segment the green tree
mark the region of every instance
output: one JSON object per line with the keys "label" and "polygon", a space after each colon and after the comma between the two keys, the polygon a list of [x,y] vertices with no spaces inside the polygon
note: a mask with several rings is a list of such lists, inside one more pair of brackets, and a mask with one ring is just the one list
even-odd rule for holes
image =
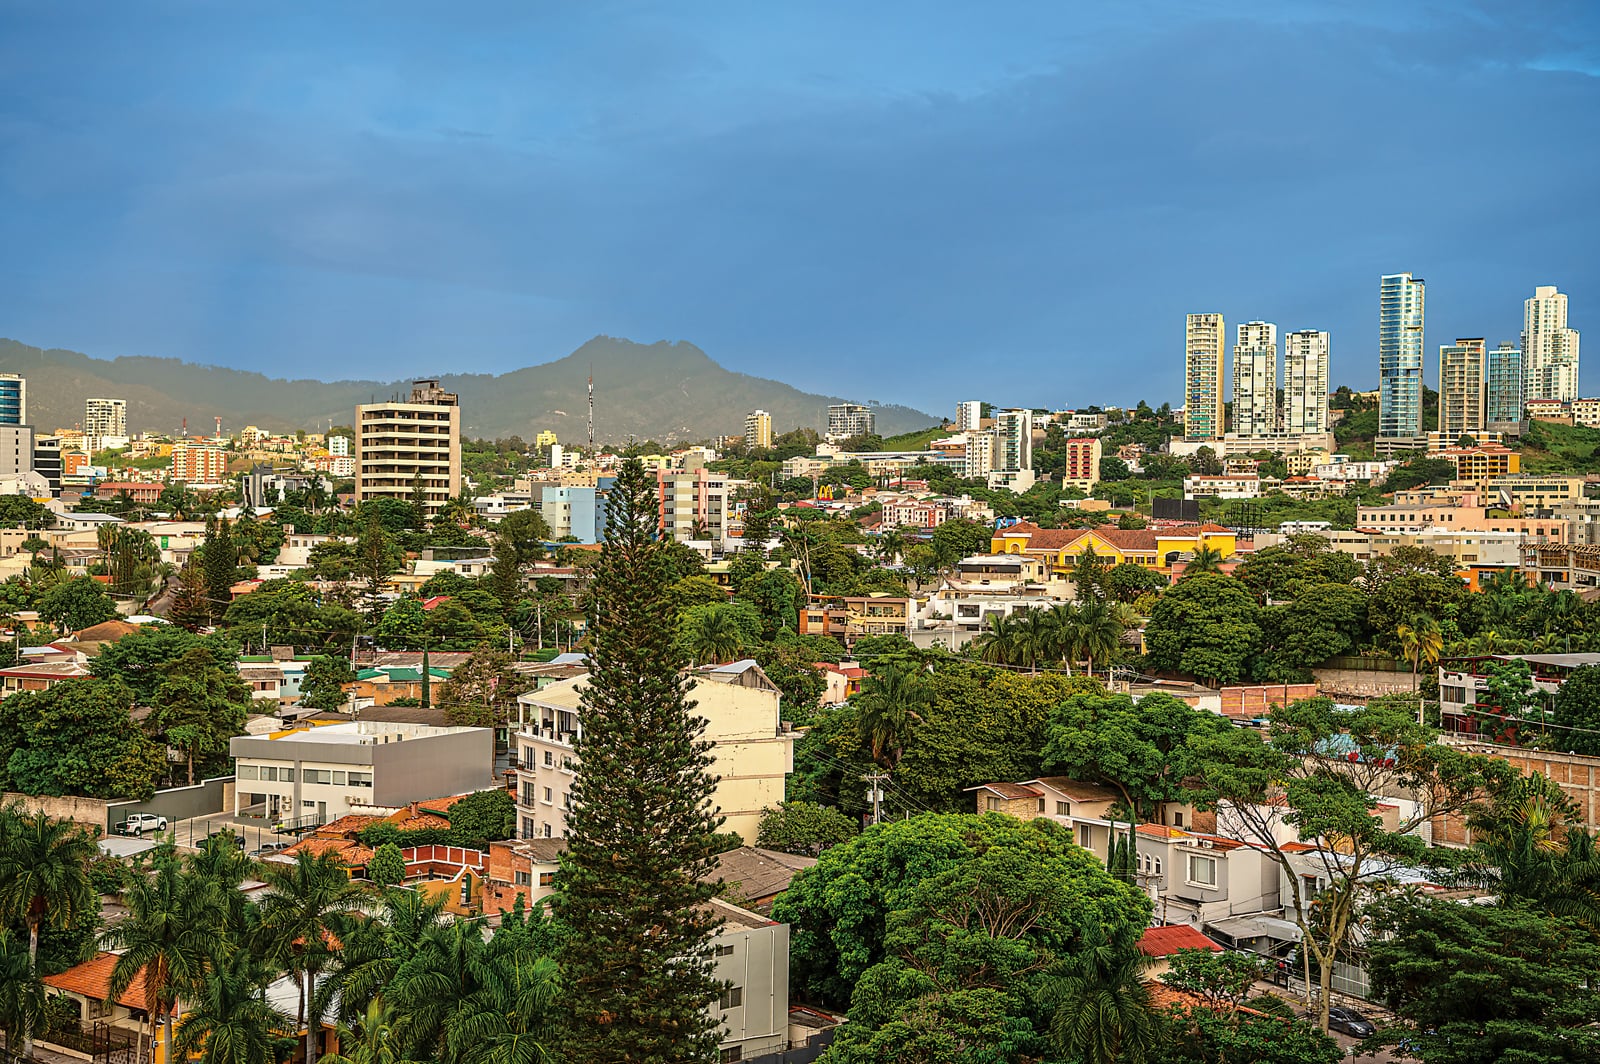
{"label": "green tree", "polygon": [[1162,982],[1178,990],[1205,998],[1212,1008],[1234,1014],[1253,995],[1255,982],[1268,976],[1264,962],[1255,956],[1237,951],[1192,948],[1180,950],[1169,959],[1169,968],[1161,977]]}
{"label": "green tree", "polygon": [[40,795],[75,795],[88,797],[148,799],[167,768],[166,752],[146,737],[132,717],[132,692],[120,681],[89,678],[62,683],[46,691],[17,693],[0,702],[0,755],[5,756],[3,775],[9,789]]}
{"label": "green tree", "polygon": [[1432,616],[1420,615],[1396,627],[1395,638],[1405,659],[1413,666],[1413,691],[1417,691],[1420,669],[1425,665],[1431,667],[1437,663],[1443,648],[1443,637],[1437,621]]}
{"label": "green tree", "polygon": [[887,666],[865,680],[859,700],[859,728],[874,762],[892,772],[899,763],[913,727],[924,719],[929,701],[929,692],[919,672],[904,666]]}
{"label": "green tree", "polygon": [[1159,592],[1167,586],[1167,580],[1160,574],[1135,563],[1122,562],[1115,565],[1108,570],[1104,583],[1108,596],[1119,602],[1130,603],[1148,592]]}
{"label": "green tree", "polygon": [[1258,679],[1283,682],[1308,678],[1310,670],[1337,655],[1347,653],[1361,641],[1364,634],[1367,605],[1366,597],[1360,589],[1346,584],[1321,583],[1304,586],[1293,602],[1265,607],[1260,614],[1264,646],[1254,669]]}
{"label": "green tree", "polygon": [[252,701],[251,690],[233,666],[220,664],[208,647],[196,646],[166,668],[166,678],[159,688],[149,722],[166,745],[183,752],[186,758],[188,786],[195,785],[195,767],[197,758],[215,761],[221,754],[225,762],[231,737],[244,733],[244,726]]}
{"label": "green tree", "polygon": [[1600,666],[1586,665],[1575,669],[1562,684],[1556,695],[1553,716],[1553,721],[1562,732],[1561,747],[1579,754],[1600,755]]}
{"label": "green tree", "polygon": [[90,664],[92,674],[97,677],[120,680],[130,688],[138,704],[153,704],[158,690],[167,678],[167,670],[196,647],[209,647],[217,660],[231,659],[238,650],[226,637],[202,637],[174,625],[149,625],[102,646]]}
{"label": "green tree", "polygon": [[8,927],[0,927],[0,1030],[5,1036],[3,1050],[8,1054],[16,1054],[15,1044],[20,1039],[27,1042],[44,1027],[47,1003],[43,984],[30,958],[27,942]]}
{"label": "green tree", "polygon": [[1049,1014],[1048,1029],[1052,1045],[1063,1058],[1081,1060],[1088,1064],[1138,1064],[1162,1060],[1163,1033],[1159,1015],[1153,1010],[1143,974],[1152,961],[1129,944],[1113,942],[1101,933],[1090,933],[1088,944],[1044,984],[1040,996]]}
{"label": "green tree", "polygon": [[222,617],[232,597],[232,587],[236,581],[238,557],[233,545],[228,520],[208,517],[204,542],[200,549],[202,570],[205,578],[205,592],[211,620],[214,624]]}
{"label": "green tree", "polygon": [[305,1061],[315,1064],[319,1052],[322,1002],[314,990],[323,972],[335,964],[336,942],[344,940],[365,902],[365,890],[351,881],[345,868],[334,853],[314,854],[301,851],[292,865],[275,865],[262,873],[268,887],[260,904],[260,934],[268,956],[281,967],[296,975],[300,984],[296,1027],[306,1026]]}
{"label": "green tree", "polygon": [[1313,1025],[1281,1010],[1268,1011],[1275,999],[1257,998],[1251,1004],[1252,1012],[1228,1012],[1204,1006],[1174,1006],[1166,1017],[1171,1037],[1163,1060],[1169,1064],[1337,1064],[1346,1057],[1340,1045]]}
{"label": "green tree", "polygon": [[1090,544],[1077,556],[1070,578],[1074,586],[1076,596],[1079,600],[1105,598],[1109,592],[1107,582],[1109,569],[1104,560],[1094,550]]}
{"label": "green tree", "polygon": [[1163,595],[1152,612],[1145,630],[1148,660],[1156,669],[1186,673],[1215,684],[1235,683],[1247,677],[1250,660],[1261,645],[1260,610],[1249,590],[1236,578],[1213,573],[1204,573],[1184,579]]}
{"label": "green tree", "polygon": [[301,686],[300,700],[302,705],[319,710],[334,710],[346,703],[346,685],[355,682],[356,674],[345,659],[328,655],[317,655],[307,667]]}
{"label": "green tree", "polygon": [[737,659],[752,641],[752,622],[759,625],[749,604],[725,602],[695,607],[683,614],[679,627],[678,643],[692,664],[721,664]]}
{"label": "green tree", "polygon": [[948,568],[963,558],[988,551],[992,538],[992,531],[989,526],[963,518],[944,522],[933,530],[931,543],[940,568]]}
{"label": "green tree", "polygon": [[641,1062],[713,1060],[718,1028],[705,1007],[718,993],[710,956],[714,918],[706,911],[719,819],[708,809],[712,790],[710,744],[701,738],[705,720],[690,715],[680,652],[663,620],[669,605],[666,551],[657,534],[655,490],[638,459],[624,461],[608,501],[608,530],[589,595],[593,638],[590,679],[580,702],[579,765],[553,913],[565,928],[560,957],[564,984],[561,1040],[568,1055],[589,1059],[624,1059]]}
{"label": "green tree", "polygon": [[179,997],[199,988],[221,949],[220,939],[226,927],[221,892],[216,884],[186,872],[169,842],[157,848],[152,874],[134,877],[122,894],[128,915],[105,932],[106,944],[121,950],[111,973],[110,988],[113,999],[125,995],[135,979],[142,976],[152,1036],[157,1020],[162,1024],[162,1046],[173,1046],[172,1027]]}
{"label": "green tree", "polygon": [[1532,1064],[1552,1064],[1600,1059],[1600,1001],[1594,990],[1594,973],[1600,970],[1600,947],[1591,931],[1520,904],[1464,905],[1451,900],[1396,898],[1378,905],[1371,919],[1376,933],[1367,944],[1366,966],[1376,995],[1397,1013],[1405,1027],[1388,1033],[1392,1039],[1403,1035],[1411,1047],[1409,1054],[1429,1064],[1475,1064],[1485,1061],[1517,1061]]}
{"label": "green tree", "polygon": [[455,801],[446,812],[454,845],[475,849],[486,849],[489,842],[510,839],[514,834],[516,822],[515,804],[508,792],[500,787],[472,793]]}
{"label": "green tree", "polygon": [[287,1030],[294,1019],[271,1004],[263,991],[276,974],[250,952],[240,948],[208,969],[192,993],[192,1003],[177,1026],[173,1043],[186,1059],[198,1055],[201,1064],[273,1064],[278,1058],[278,1032]]}
{"label": "green tree", "polygon": [[1191,785],[1204,767],[1194,741],[1206,736],[1222,736],[1234,727],[1224,717],[1194,708],[1172,696],[1156,693],[1135,701],[1126,694],[1080,694],[1066,699],[1051,717],[1042,757],[1044,770],[1087,782],[1098,782],[1116,788],[1130,814],[1143,822],[1154,822],[1162,803],[1192,801]]}
{"label": "green tree", "polygon": [[508,606],[523,596],[523,568],[544,555],[544,543],[551,538],[551,531],[539,510],[529,509],[509,513],[495,526],[494,547],[494,561],[488,577],[489,587],[500,601]]}
{"label": "green tree", "polygon": [[814,857],[834,845],[847,841],[857,833],[854,821],[835,808],[804,801],[788,801],[763,811],[758,830],[755,846],[788,853]]}
{"label": "green tree", "polygon": [[[1302,942],[1317,968],[1320,997],[1319,1028],[1326,1030],[1333,967],[1350,948],[1362,901],[1372,889],[1390,882],[1395,865],[1422,863],[1427,853],[1417,828],[1439,816],[1462,813],[1515,773],[1506,763],[1437,743],[1435,733],[1418,723],[1414,699],[1390,695],[1353,710],[1338,707],[1328,698],[1313,698],[1273,708],[1265,734],[1246,728],[1196,742],[1205,760],[1203,801],[1216,808],[1219,833],[1254,846],[1279,866],[1290,891],[1284,909],[1301,928]],[[1398,787],[1414,798],[1390,827],[1378,810],[1376,795]],[[1316,848],[1304,854],[1288,851],[1285,824]],[[1309,861],[1326,888],[1311,896],[1304,873]]]}
{"label": "green tree", "polygon": [[388,887],[400,884],[405,879],[405,861],[400,847],[393,842],[386,842],[377,847],[372,858],[368,860],[366,868],[367,878],[380,887]]}
{"label": "green tree", "polygon": [[497,648],[483,645],[473,652],[467,661],[456,667],[438,691],[437,702],[444,707],[447,722],[453,726],[495,727],[505,725],[510,719],[517,696],[533,688],[533,679],[513,669],[514,660],[510,654]]}
{"label": "green tree", "polygon": [[[28,935],[28,966],[36,975],[40,972],[39,947],[41,930],[75,927],[94,911],[95,904],[88,873],[89,861],[99,853],[92,835],[70,822],[53,818],[41,812],[23,813],[18,806],[0,810],[0,926],[24,924]],[[25,1039],[23,1057],[31,1057],[31,1036]]]}
{"label": "green tree", "polygon": [[1007,952],[1004,990],[1013,990],[1046,960],[1071,953],[1097,927],[1116,948],[1132,950],[1148,918],[1151,903],[1136,888],[1115,880],[1092,854],[1073,843],[1070,830],[1047,819],[1021,821],[999,814],[924,815],[881,824],[823,852],[816,866],[801,871],[774,905],[773,918],[792,925],[791,970],[797,992],[834,1005],[853,1000],[852,1017],[865,992],[858,983],[902,982],[907,971],[965,973],[958,984],[968,988],[988,985],[983,958],[999,963]]}
{"label": "green tree", "polygon": [[382,589],[389,577],[399,570],[402,560],[402,552],[392,536],[385,528],[380,516],[374,512],[366,520],[357,538],[354,551],[351,576],[358,581],[362,589],[362,597],[370,623],[376,623],[383,613]]}
{"label": "green tree", "polygon": [[728,598],[727,592],[711,577],[699,575],[682,578],[675,582],[671,587],[672,615],[677,618],[692,607],[725,603]]}
{"label": "green tree", "polygon": [[52,624],[62,633],[82,630],[119,617],[115,603],[92,577],[82,576],[57,581],[39,596],[37,607],[40,619]]}
{"label": "green tree", "polygon": [[408,595],[397,600],[385,610],[373,630],[373,638],[382,647],[401,650],[421,650],[427,634],[427,614],[418,600]]}

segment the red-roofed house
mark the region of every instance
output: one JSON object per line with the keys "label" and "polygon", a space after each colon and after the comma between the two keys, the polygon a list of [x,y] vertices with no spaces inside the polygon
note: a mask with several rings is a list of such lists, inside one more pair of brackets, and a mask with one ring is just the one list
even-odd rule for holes
{"label": "red-roofed house", "polygon": [[1071,572],[1079,555],[1090,548],[1109,564],[1132,563],[1166,575],[1176,562],[1204,547],[1218,552],[1226,559],[1236,552],[1237,538],[1232,530],[1213,524],[1176,526],[1172,528],[1128,530],[1106,527],[1091,529],[1045,529],[1030,522],[1022,522],[996,531],[991,540],[991,554],[1023,554],[1044,559],[1054,572],[1063,575]]}
{"label": "red-roofed house", "polygon": [[1148,928],[1142,936],[1138,945],[1139,951],[1156,961],[1148,971],[1152,978],[1157,978],[1170,968],[1170,958],[1182,949],[1199,949],[1214,952],[1225,952],[1223,947],[1186,923]]}

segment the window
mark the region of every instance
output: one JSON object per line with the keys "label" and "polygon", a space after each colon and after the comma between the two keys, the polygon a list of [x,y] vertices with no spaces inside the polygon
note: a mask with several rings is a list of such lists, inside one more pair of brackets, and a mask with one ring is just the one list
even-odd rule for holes
{"label": "window", "polygon": [[332,770],[324,769],[306,769],[304,772],[304,783],[329,784],[333,782],[333,775]]}
{"label": "window", "polygon": [[546,804],[553,804],[553,793],[551,788],[545,787],[543,790],[543,802]]}
{"label": "window", "polygon": [[1182,828],[1183,824],[1183,814],[1180,810],[1173,813],[1173,826]]}
{"label": "window", "polygon": [[522,887],[531,885],[531,872],[523,871],[518,870],[514,872],[514,885]]}
{"label": "window", "polygon": [[373,776],[371,771],[361,772],[350,771],[349,776],[349,786],[371,788],[373,784]]}
{"label": "window", "polygon": [[554,763],[553,752],[549,750],[545,750],[543,753],[543,764],[548,767],[553,766]]}
{"label": "window", "polygon": [[722,957],[723,956],[731,956],[735,951],[734,946],[730,944],[718,944],[714,950],[714,956]]}
{"label": "window", "polygon": [[520,837],[525,838],[531,838],[536,837],[536,830],[534,821],[530,818],[523,818]]}
{"label": "window", "polygon": [[1093,833],[1091,825],[1082,825],[1078,829],[1079,843],[1086,848],[1092,846]]}
{"label": "window", "polygon": [[742,1006],[743,1000],[742,987],[734,986],[724,990],[720,999],[720,1009],[725,1010]]}
{"label": "window", "polygon": [[1070,815],[1070,803],[1063,801],[1056,801],[1056,814],[1059,816],[1066,816]]}
{"label": "window", "polygon": [[539,875],[539,887],[552,887],[555,876],[555,872],[541,872]]}
{"label": "window", "polygon": [[550,823],[542,823],[542,831],[543,837],[548,838],[552,837],[552,829]]}
{"label": "window", "polygon": [[1188,859],[1188,879],[1190,883],[1201,886],[1214,887],[1217,882],[1217,873],[1216,862],[1214,858],[1197,855],[1190,855]]}
{"label": "window", "polygon": [[1046,799],[1042,798],[1038,798],[1038,804],[1037,809],[1038,813],[1042,814],[1046,812]]}
{"label": "window", "polygon": [[260,767],[255,765],[238,764],[236,771],[236,777],[240,780],[257,780],[261,778],[260,773]]}
{"label": "window", "polygon": [[342,786],[346,784],[347,774],[346,770],[333,770],[332,775],[332,781],[334,785]]}
{"label": "window", "polygon": [[1153,859],[1153,870],[1154,874],[1159,875],[1163,874],[1162,858],[1157,857]]}
{"label": "window", "polygon": [[723,1064],[729,1064],[729,1062],[735,1062],[742,1061],[742,1046],[731,1046],[720,1050],[719,1061]]}
{"label": "window", "polygon": [[1001,798],[994,796],[989,796],[986,800],[986,809],[989,811],[1001,811],[1004,805]]}

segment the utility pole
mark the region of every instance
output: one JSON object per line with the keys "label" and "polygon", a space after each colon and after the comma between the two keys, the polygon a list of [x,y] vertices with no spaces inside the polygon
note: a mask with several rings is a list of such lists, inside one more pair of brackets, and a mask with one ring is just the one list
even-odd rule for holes
{"label": "utility pole", "polygon": [[431,676],[429,668],[429,659],[428,640],[425,635],[421,666],[421,708],[431,708]]}
{"label": "utility pole", "polygon": [[870,784],[868,796],[873,805],[872,824],[881,824],[881,807],[883,796],[881,784],[889,779],[888,773],[874,772],[863,776],[862,779]]}

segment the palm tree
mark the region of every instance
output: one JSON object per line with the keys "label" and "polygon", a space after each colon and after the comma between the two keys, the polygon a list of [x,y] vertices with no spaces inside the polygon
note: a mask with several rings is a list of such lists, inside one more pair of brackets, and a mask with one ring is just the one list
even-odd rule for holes
{"label": "palm tree", "polygon": [[891,564],[904,553],[906,546],[906,538],[898,529],[890,529],[880,533],[875,544],[875,553],[880,563],[887,565]]}
{"label": "palm tree", "polygon": [[1413,692],[1417,691],[1420,668],[1424,665],[1432,666],[1438,662],[1443,646],[1443,638],[1437,621],[1427,615],[1418,615],[1409,622],[1400,624],[1396,630],[1396,638],[1400,645],[1404,658],[1413,665]]}
{"label": "palm tree", "polygon": [[495,976],[466,998],[445,1029],[446,1057],[462,1064],[541,1064],[549,1058],[547,1046],[551,1015],[559,985],[559,968],[554,958],[524,954],[496,959]]}
{"label": "palm tree", "polygon": [[45,1016],[45,994],[43,985],[30,959],[26,942],[9,927],[0,927],[0,1030],[5,1033],[4,1051],[8,1057],[12,1054],[13,1046],[19,1035],[27,1044],[43,1025]]}
{"label": "palm tree", "polygon": [[[0,810],[0,921],[26,923],[29,932],[28,965],[36,972],[40,927],[68,927],[77,925],[91,911],[94,899],[87,874],[88,862],[98,854],[98,848],[89,834],[70,822],[53,818],[42,812],[25,814],[15,807]],[[32,1057],[32,1032],[24,1038],[23,1056]]]}
{"label": "palm tree", "polygon": [[684,633],[686,646],[693,664],[723,663],[734,659],[743,648],[744,636],[728,609],[714,605],[695,612]]}
{"label": "palm tree", "polygon": [[1044,985],[1040,998],[1049,1015],[1049,1037],[1056,1051],[1065,1059],[1081,1060],[1086,1064],[1141,1064],[1158,1059],[1163,1036],[1159,1014],[1153,1009],[1142,975],[1152,960],[1137,952],[1120,950],[1098,935],[1085,943],[1081,952]]}
{"label": "palm tree", "polygon": [[323,1056],[320,1064],[402,1064],[411,1058],[403,1050],[392,1010],[379,998],[372,998],[354,1028],[341,1024],[338,1030],[341,1053]]}
{"label": "palm tree", "polygon": [[1206,573],[1220,573],[1223,557],[1220,552],[1202,544],[1192,555],[1190,559],[1185,565],[1183,573],[1184,577]]}
{"label": "palm tree", "polygon": [[1056,638],[1053,625],[1043,609],[1029,609],[1016,618],[1015,637],[1015,664],[1026,666],[1032,673],[1040,664],[1050,661],[1056,647]]}
{"label": "palm tree", "polygon": [[334,941],[346,935],[367,897],[365,889],[351,881],[344,865],[331,853],[316,855],[301,851],[293,865],[275,867],[266,871],[267,891],[260,905],[262,928],[271,958],[301,978],[296,1024],[304,1022],[306,1030],[305,1064],[316,1064],[322,1012],[314,990],[319,975],[334,962]]}
{"label": "palm tree", "polygon": [[891,771],[898,765],[911,725],[923,722],[929,699],[928,692],[920,674],[910,667],[898,664],[887,667],[866,680],[860,700],[861,715],[858,724],[861,735],[869,745],[873,761]]}
{"label": "palm tree", "polygon": [[441,926],[446,895],[431,896],[417,891],[391,889],[384,894],[382,911],[368,920],[357,920],[344,940],[337,962],[317,990],[319,1011],[324,1012],[337,1000],[339,1021],[346,1024],[363,1022],[374,1002],[403,965],[416,955],[429,931]]}
{"label": "palm tree", "polygon": [[289,1030],[292,1019],[267,1001],[262,988],[272,979],[273,971],[247,952],[239,949],[220,965],[208,971],[199,985],[192,1007],[177,1027],[174,1046],[187,1057],[199,1053],[201,1064],[272,1064],[276,1057],[276,1044],[281,1033]]}
{"label": "palm tree", "polygon": [[154,875],[137,877],[123,895],[128,915],[104,934],[107,945],[124,949],[113,967],[109,986],[113,1000],[126,993],[136,977],[143,976],[144,995],[152,1037],[158,1016],[162,1024],[162,1046],[172,1047],[172,1026],[178,997],[200,987],[217,957],[225,929],[226,918],[219,884],[198,875],[185,873],[169,842],[156,851]]}
{"label": "palm tree", "polygon": [[1119,648],[1124,627],[1118,612],[1101,600],[1086,600],[1078,605],[1076,613],[1077,650],[1084,658],[1091,676],[1097,663],[1108,663]]}
{"label": "palm tree", "polygon": [[1018,630],[1017,618],[990,612],[984,619],[984,627],[972,642],[972,648],[980,660],[986,663],[1004,665],[1014,664],[1017,658]]}
{"label": "palm tree", "polygon": [[1575,920],[1600,935],[1600,856],[1596,853],[1595,838],[1573,819],[1575,811],[1549,781],[1537,776],[1522,778],[1508,798],[1473,818],[1476,837],[1461,879],[1494,890],[1498,895],[1526,899],[1554,916]]}

